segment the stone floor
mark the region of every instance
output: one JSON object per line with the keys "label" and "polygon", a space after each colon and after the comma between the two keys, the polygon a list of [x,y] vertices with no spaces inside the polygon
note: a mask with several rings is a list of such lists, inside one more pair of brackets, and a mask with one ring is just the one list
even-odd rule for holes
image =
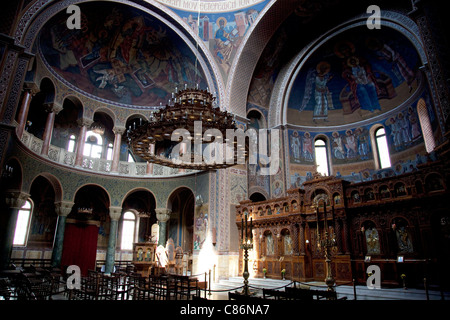
{"label": "stone floor", "polygon": [[[392,288],[370,289],[366,286],[360,285],[356,285],[356,300],[427,300],[426,292],[424,289],[402,288]],[[236,291],[240,292],[243,285],[243,277],[231,277],[227,280],[221,280],[217,283],[212,283],[211,288],[211,294],[206,293],[207,299],[214,300],[228,300],[228,291]],[[291,285],[292,281],[288,280],[263,279],[259,278],[250,278],[249,283],[251,292],[258,296],[262,294],[262,288],[267,288],[283,290],[283,286]],[[341,285],[336,287],[338,298],[345,297],[349,300],[355,300],[353,285]],[[428,299],[431,300],[450,300],[450,292],[442,292],[435,290],[428,290]],[[326,290],[327,288],[324,282],[309,282],[300,284],[317,290]],[[204,297],[204,291],[200,294]]]}
{"label": "stone floor", "polygon": [[[355,298],[353,285],[340,285],[336,287],[338,298],[347,297],[347,300],[367,300],[365,301],[376,300],[392,301],[405,300],[427,300],[427,295],[425,289],[419,289],[409,288],[405,289],[401,288],[392,288],[370,289],[362,285],[356,285],[356,299]],[[202,290],[200,296],[209,300],[228,300],[228,292],[242,292],[243,281],[243,277],[231,277],[228,279],[211,284],[211,292]],[[261,296],[263,288],[283,290],[285,286],[292,286],[292,280],[286,280],[264,279],[258,278],[250,278],[249,283],[251,293],[256,296]],[[446,291],[442,292],[438,290],[428,290],[428,300],[443,300],[450,301],[450,292]],[[301,283],[300,286],[308,287],[318,290],[326,290],[327,288],[324,282],[309,282],[305,283]],[[67,294],[57,294],[52,297],[52,300],[68,300]],[[295,285],[299,286],[299,282]],[[1,296],[0,300],[3,300]]]}

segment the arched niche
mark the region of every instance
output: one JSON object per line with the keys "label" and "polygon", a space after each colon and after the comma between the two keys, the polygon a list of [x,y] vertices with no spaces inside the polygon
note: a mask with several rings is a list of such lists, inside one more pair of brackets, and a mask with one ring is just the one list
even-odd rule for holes
{"label": "arched niche", "polygon": [[174,242],[175,246],[180,246],[183,250],[183,252],[193,252],[194,250],[201,249],[205,241],[209,231],[209,219],[207,206],[196,206],[194,194],[190,188],[184,187],[180,187],[172,192],[168,199],[168,208],[171,208],[171,216],[167,228],[167,239],[171,238]]}
{"label": "arched niche", "polygon": [[138,189],[132,191],[126,195],[122,204],[123,211],[128,211],[132,210],[137,216],[137,242],[147,242],[145,241],[157,242],[157,239],[151,237],[155,235],[152,232],[153,225],[157,224],[156,211],[155,213],[156,204],[156,200],[152,192],[142,189]]}

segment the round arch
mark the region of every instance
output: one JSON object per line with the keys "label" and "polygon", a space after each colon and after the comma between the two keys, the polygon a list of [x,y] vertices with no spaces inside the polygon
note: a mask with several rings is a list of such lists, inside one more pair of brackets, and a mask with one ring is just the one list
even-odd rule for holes
{"label": "round arch", "polygon": [[78,187],[74,192],[71,200],[75,203],[76,197],[80,190],[86,187],[97,187],[101,189],[106,194],[108,203],[108,208],[107,206],[108,210],[110,205],[111,207],[111,197],[107,190],[102,186],[100,184],[92,183],[87,183]]}
{"label": "round arch", "polygon": [[45,172],[41,172],[32,179],[29,185],[30,185],[30,189],[34,182],[38,177],[42,177],[46,179],[50,184],[53,188],[55,195],[55,203],[57,202],[61,202],[63,198],[63,188],[61,183],[58,178],[51,174],[52,173]]}
{"label": "round arch", "polygon": [[154,200],[155,204],[155,208],[156,208],[158,204],[157,202],[157,198],[154,193],[154,192],[147,188],[143,187],[138,187],[131,189],[128,191],[126,193],[123,197],[121,203],[122,208],[123,206],[123,205],[127,198],[131,195],[136,192],[141,191],[147,192],[151,194]]}
{"label": "round arch", "polygon": [[195,198],[196,194],[192,189],[192,188],[185,185],[182,185],[172,190],[167,198],[166,204],[166,208],[171,209],[172,209],[172,205],[171,200],[175,194],[176,195],[179,192],[183,190],[183,189],[187,189],[192,192],[192,193]]}

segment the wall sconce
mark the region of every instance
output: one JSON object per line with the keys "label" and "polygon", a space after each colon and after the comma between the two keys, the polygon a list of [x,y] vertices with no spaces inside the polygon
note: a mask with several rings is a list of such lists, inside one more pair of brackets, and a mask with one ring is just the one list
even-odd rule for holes
{"label": "wall sconce", "polygon": [[306,249],[309,250],[310,248],[310,242],[307,238],[305,242],[306,246]]}

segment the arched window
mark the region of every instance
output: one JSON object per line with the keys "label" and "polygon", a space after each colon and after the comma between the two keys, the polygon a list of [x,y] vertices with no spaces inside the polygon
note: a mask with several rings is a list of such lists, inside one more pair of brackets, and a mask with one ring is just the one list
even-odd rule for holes
{"label": "arched window", "polygon": [[425,143],[426,151],[429,153],[433,151],[435,147],[435,142],[432,128],[427,108],[426,103],[424,99],[420,99],[417,104],[417,111],[421,128]]}
{"label": "arched window", "polygon": [[86,139],[84,148],[83,153],[84,156],[86,156],[94,158],[101,158],[102,151],[103,139],[101,135],[92,131],[88,131],[86,135]]}
{"label": "arched window", "polygon": [[325,140],[320,138],[315,140],[315,159],[317,167],[317,172],[322,173],[320,174],[329,176],[328,157],[327,146]]}
{"label": "arched window", "polygon": [[124,213],[123,218],[122,230],[121,241],[121,249],[124,250],[132,250],[134,240],[135,230],[135,215],[132,211],[128,211]]}
{"label": "arched window", "polygon": [[13,242],[13,246],[26,246],[27,239],[29,228],[31,218],[32,206],[31,201],[27,200],[20,210],[19,210],[16,224]]}
{"label": "arched window", "polygon": [[69,138],[68,146],[67,149],[69,152],[73,152],[75,151],[76,141],[76,137],[75,135],[71,135]]}
{"label": "arched window", "polygon": [[375,139],[376,147],[379,163],[379,165],[381,169],[391,167],[391,164],[389,150],[386,136],[386,132],[384,127],[381,127],[375,130]]}

